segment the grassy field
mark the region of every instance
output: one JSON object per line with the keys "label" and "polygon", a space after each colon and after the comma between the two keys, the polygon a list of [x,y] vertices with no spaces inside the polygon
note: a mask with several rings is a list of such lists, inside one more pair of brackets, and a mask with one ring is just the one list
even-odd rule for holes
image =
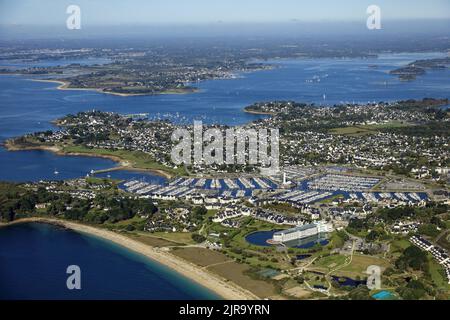
{"label": "grassy field", "polygon": [[406,239],[399,239],[391,242],[391,247],[390,249],[391,253],[399,253],[401,252],[410,246],[411,246],[411,243]]}
{"label": "grassy field", "polygon": [[221,264],[208,267],[208,271],[209,270],[235,283],[257,295],[258,297],[263,298],[267,298],[273,296],[277,294],[277,292],[274,284],[266,281],[254,279],[245,273],[249,271],[250,267],[246,265],[230,262],[232,263]]}
{"label": "grassy field", "polygon": [[164,247],[173,246],[184,245],[182,244],[157,237],[142,233],[130,233],[126,235],[133,239],[153,247]]}
{"label": "grassy field", "polygon": [[335,254],[337,255],[332,255],[321,258],[315,261],[312,266],[315,270],[326,273],[332,270],[341,265],[345,262],[347,257],[339,254]]}
{"label": "grassy field", "polygon": [[446,278],[442,273],[443,271],[443,267],[438,264],[433,258],[430,258],[429,263],[429,272],[431,276],[431,280],[433,281],[435,287],[444,290],[450,290],[450,286]]}
{"label": "grassy field", "polygon": [[88,154],[92,155],[116,157],[122,160],[130,163],[131,167],[138,169],[153,170],[160,170],[169,174],[173,176],[186,174],[184,168],[175,169],[169,168],[158,163],[149,155],[142,152],[136,151],[119,150],[99,149],[92,149],[81,146],[75,146],[71,145],[63,147],[63,151],[69,153]]}
{"label": "grassy field", "polygon": [[360,277],[362,278],[367,276],[366,271],[369,266],[375,265],[380,267],[383,269],[387,268],[390,263],[385,260],[374,256],[358,255],[354,255],[351,264],[343,268],[338,270],[335,275],[340,276],[345,276],[353,278]]}
{"label": "grassy field", "polygon": [[174,232],[167,233],[165,232],[156,232],[152,234],[155,237],[157,237],[165,240],[182,244],[194,244],[194,242],[191,237],[192,233]]}
{"label": "grassy field", "polygon": [[232,260],[223,254],[218,252],[202,248],[192,247],[186,248],[178,248],[172,251],[173,254],[202,267],[223,263],[232,262]]}
{"label": "grassy field", "polygon": [[312,293],[309,291],[299,286],[294,286],[283,290],[283,293],[289,296],[299,299],[306,299],[310,297]]}
{"label": "grassy field", "polygon": [[188,248],[180,248],[170,251],[175,255],[195,264],[221,276],[224,278],[229,280],[252,292],[262,298],[265,298],[276,294],[275,286],[269,282],[261,280],[255,279],[246,274],[250,267],[246,265],[237,263],[223,254],[221,253],[202,248],[190,247]]}
{"label": "grassy field", "polygon": [[[141,228],[143,228],[146,223],[146,219],[140,217],[136,215],[133,218],[116,222],[114,223],[105,222],[102,226],[110,230],[122,231],[126,231],[128,226],[133,226],[135,231],[136,230],[141,230]],[[100,211],[99,213],[97,209],[92,209],[91,208],[90,213],[97,214],[102,212]]]}

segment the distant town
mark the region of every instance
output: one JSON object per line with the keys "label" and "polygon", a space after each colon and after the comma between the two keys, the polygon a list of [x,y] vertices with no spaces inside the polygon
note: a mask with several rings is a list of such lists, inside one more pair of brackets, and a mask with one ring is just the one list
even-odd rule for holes
{"label": "distant town", "polygon": [[[281,42],[268,46],[264,40],[249,43],[242,43],[237,47],[218,42],[213,47],[197,43],[194,47],[191,43],[181,42],[176,46],[166,44],[151,48],[83,48],[75,49],[53,48],[32,49],[16,47],[8,47],[0,48],[0,61],[20,61],[24,62],[43,61],[54,59],[61,61],[61,65],[24,67],[4,66],[0,68],[0,74],[18,74],[39,77],[39,81],[52,81],[60,84],[59,89],[74,89],[93,90],[104,93],[125,96],[192,93],[198,91],[196,84],[205,80],[234,78],[243,73],[274,68],[274,64],[263,62],[276,58],[342,58],[355,57],[368,58],[378,56],[369,44],[343,48],[335,43],[306,44],[296,41],[289,43]],[[414,80],[417,76],[425,74],[427,69],[448,68],[449,58],[418,61],[390,72],[403,80]],[[71,63],[65,66],[65,60],[92,59],[92,64]],[[327,45],[328,51],[320,50],[320,45]],[[312,83],[321,79],[310,79]],[[100,63],[95,63],[97,58]]]}

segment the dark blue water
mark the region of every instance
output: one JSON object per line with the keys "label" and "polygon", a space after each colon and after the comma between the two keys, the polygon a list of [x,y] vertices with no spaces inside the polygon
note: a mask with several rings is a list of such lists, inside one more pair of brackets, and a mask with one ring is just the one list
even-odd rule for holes
{"label": "dark blue water", "polygon": [[275,230],[271,231],[260,231],[251,233],[245,237],[245,240],[249,243],[258,246],[267,246],[265,247],[272,246],[266,242],[269,240],[273,238],[274,233],[275,233],[280,230]]}
{"label": "dark blue water", "polygon": [[59,156],[50,152],[35,150],[37,151],[20,151],[8,152],[5,148],[0,148],[1,180],[18,182],[48,180],[58,180],[78,178],[86,176],[91,170],[97,170],[114,167],[116,164],[114,161],[102,158],[85,157],[75,156]]}
{"label": "dark blue water", "polygon": [[341,286],[357,287],[361,285],[365,285],[367,284],[367,280],[356,280],[346,277],[344,277],[332,276],[333,280],[335,281]]}
{"label": "dark blue water", "polygon": [[[318,235],[302,239],[288,242],[284,243],[287,247],[293,248],[304,249],[309,249],[313,247],[317,244],[324,246],[330,242],[322,235]],[[262,246],[267,247],[272,245],[266,241],[272,239],[274,234],[280,230],[274,230],[272,231],[260,231],[249,234],[245,238],[248,243],[258,246]]]}
{"label": "dark blue water", "polygon": [[167,182],[167,178],[148,172],[129,170],[114,170],[116,171],[104,172],[99,174],[95,174],[95,177],[103,178],[107,178],[119,180],[138,180],[152,184],[159,185],[163,185]]}
{"label": "dark blue water", "polygon": [[320,285],[313,285],[313,288],[318,289],[325,290],[329,289],[327,287]]}
{"label": "dark blue water", "polygon": [[298,260],[304,260],[311,257],[311,255],[307,254],[303,254],[301,255],[297,255],[296,258]]}
{"label": "dark blue water", "polygon": [[[270,61],[279,67],[272,70],[244,74],[238,79],[206,81],[196,85],[202,90],[197,94],[123,97],[110,95],[89,91],[64,91],[56,89],[57,85],[51,83],[33,82],[22,76],[0,76],[0,141],[15,136],[54,128],[49,121],[67,114],[94,109],[124,113],[149,113],[151,118],[167,118],[176,122],[189,123],[194,119],[202,120],[206,123],[241,124],[263,117],[244,113],[244,107],[258,101],[283,100],[292,100],[331,105],[343,102],[389,101],[394,100],[430,97],[449,98],[450,86],[449,70],[431,70],[415,81],[407,82],[399,81],[396,76],[389,75],[389,71],[418,59],[446,56],[444,53],[432,53],[420,54],[407,54],[383,55],[376,59],[315,59]],[[9,162],[9,168],[18,172],[22,168],[14,166],[15,156],[2,152],[0,167]],[[90,172],[92,166],[79,164],[75,171]],[[41,161],[38,155],[30,151],[27,155],[31,162]],[[8,180],[5,170],[0,170],[0,180]],[[46,177],[37,171],[32,176],[38,180]],[[63,64],[61,60],[53,62],[46,60],[45,64]],[[98,159],[99,166],[104,169],[102,160]],[[307,82],[320,77],[320,82]],[[84,61],[65,61],[65,63],[80,62]]]}
{"label": "dark blue water", "polygon": [[[159,264],[105,240],[44,224],[31,223],[0,228],[0,299],[160,299],[217,299],[218,296]],[[66,270],[69,265],[78,265],[81,269],[81,290],[68,290],[66,286],[67,275]]]}

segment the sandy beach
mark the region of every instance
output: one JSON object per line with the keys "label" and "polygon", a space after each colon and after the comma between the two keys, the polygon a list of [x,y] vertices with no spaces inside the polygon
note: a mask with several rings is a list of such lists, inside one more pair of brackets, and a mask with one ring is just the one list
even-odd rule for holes
{"label": "sandy beach", "polygon": [[257,115],[263,115],[274,116],[275,114],[276,113],[268,112],[259,111],[249,110],[244,108],[243,110],[245,113]]}
{"label": "sandy beach", "polygon": [[123,235],[110,231],[78,223],[63,220],[46,218],[39,218],[28,218],[19,220],[6,224],[0,224],[0,227],[2,227],[20,223],[35,222],[54,224],[79,232],[84,233],[105,239],[113,242],[133,251],[143,255],[150,259],[170,268],[180,274],[209,289],[217,294],[227,300],[258,300],[259,298],[249,291],[221,277],[180,258],[173,255],[167,249],[152,247],[131,239]]}

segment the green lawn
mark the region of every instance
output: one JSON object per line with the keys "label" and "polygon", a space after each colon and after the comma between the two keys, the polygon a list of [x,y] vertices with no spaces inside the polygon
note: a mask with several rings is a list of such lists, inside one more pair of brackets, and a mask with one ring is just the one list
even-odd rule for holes
{"label": "green lawn", "polygon": [[328,272],[345,263],[347,257],[343,255],[337,254],[333,255],[332,255],[324,257],[319,259],[314,262],[313,267],[319,269],[324,270]]}
{"label": "green lawn", "polygon": [[379,258],[375,256],[359,255],[354,255],[351,264],[339,270],[337,275],[341,275],[348,276],[354,278],[358,276],[362,278],[366,276],[366,272],[368,267],[373,265],[378,266],[384,269],[390,266],[389,262],[383,259]]}
{"label": "green lawn", "polygon": [[390,253],[401,252],[410,246],[411,246],[411,243],[406,239],[399,239],[391,242],[391,246],[390,250],[392,252]]}
{"label": "green lawn", "polygon": [[76,153],[96,155],[103,156],[111,156],[116,157],[124,161],[128,161],[133,168],[141,169],[156,170],[160,170],[168,173],[172,175],[185,175],[185,171],[184,168],[172,169],[155,162],[151,156],[142,152],[136,151],[119,150],[99,149],[92,149],[81,146],[70,145],[63,148],[63,151],[69,153]]}
{"label": "green lawn", "polygon": [[176,232],[174,233],[157,232],[152,234],[153,236],[164,239],[170,241],[183,244],[194,244],[194,242],[191,237],[192,233],[188,233]]}
{"label": "green lawn", "polygon": [[437,288],[448,290],[450,289],[450,285],[448,283],[446,277],[442,276],[443,269],[444,268],[437,263],[436,262],[432,257],[429,262],[429,272],[431,276],[431,279]]}
{"label": "green lawn", "polygon": [[340,199],[344,199],[345,197],[343,195],[339,194],[334,196],[333,196],[329,198],[319,201],[318,203],[329,204]]}

